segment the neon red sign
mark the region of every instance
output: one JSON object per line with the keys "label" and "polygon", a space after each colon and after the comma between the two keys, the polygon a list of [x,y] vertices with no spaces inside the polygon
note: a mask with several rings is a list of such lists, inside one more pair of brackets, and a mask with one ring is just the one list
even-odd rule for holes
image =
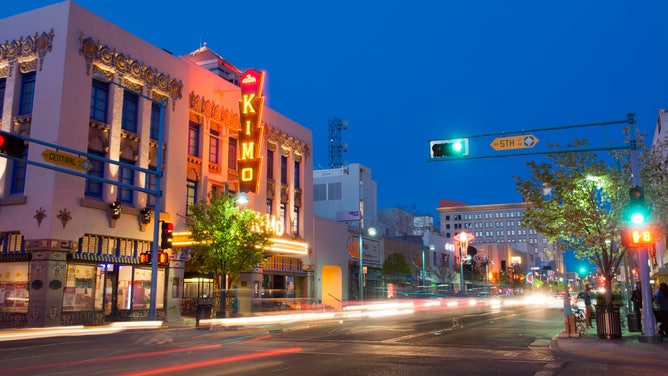
{"label": "neon red sign", "polygon": [[240,190],[246,192],[257,192],[259,187],[259,177],[261,169],[261,147],[263,136],[262,115],[264,103],[263,91],[264,77],[264,72],[254,69],[250,69],[242,74],[240,82],[242,98],[240,102],[240,122],[241,128],[239,132],[240,151],[238,163],[240,182]]}

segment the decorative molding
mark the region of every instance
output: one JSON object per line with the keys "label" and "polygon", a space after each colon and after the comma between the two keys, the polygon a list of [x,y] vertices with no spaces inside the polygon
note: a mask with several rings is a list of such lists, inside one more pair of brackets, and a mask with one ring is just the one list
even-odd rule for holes
{"label": "decorative molding", "polygon": [[[172,99],[172,111],[175,111],[175,104],[176,100],[182,99],[182,94],[183,82],[172,77],[168,74],[159,71],[155,68],[147,65],[107,45],[103,45],[99,40],[95,41],[92,37],[81,34],[79,38],[80,44],[79,52],[84,58],[86,62],[86,74],[90,74],[92,66],[95,72],[95,65],[100,65],[105,68],[98,68],[101,72],[108,71],[113,71],[117,77],[121,77],[123,84],[134,83],[133,91],[141,86],[146,87],[149,91],[158,89],[161,93],[157,95]],[[157,94],[151,93],[154,97]]]}
{"label": "decorative molding", "polygon": [[60,219],[63,227],[64,229],[66,226],[67,222],[69,222],[72,218],[69,211],[65,208],[65,209],[60,210],[58,215],[57,216],[58,219]]}
{"label": "decorative molding", "polygon": [[43,219],[47,217],[47,216],[44,209],[41,207],[40,206],[39,210],[36,210],[36,214],[34,216],[38,224],[38,227],[40,227],[43,220]]}
{"label": "decorative molding", "polygon": [[21,36],[18,40],[15,39],[10,42],[8,39],[5,43],[0,44],[0,65],[6,65],[9,70],[5,72],[5,76],[11,76],[13,71],[13,67],[17,61],[21,64],[29,61],[31,65],[34,60],[34,69],[28,71],[30,71],[38,69],[42,71],[44,59],[47,53],[52,51],[53,39],[55,35],[52,28],[49,33],[43,32],[40,35],[37,31],[33,36],[29,35],[25,37]]}
{"label": "decorative molding", "polygon": [[238,130],[240,122],[238,114],[233,112],[219,104],[200,95],[191,92],[189,100],[189,108],[191,111],[191,120],[197,122],[198,124],[202,124],[201,119],[196,115],[201,115],[225,126],[230,130]]}

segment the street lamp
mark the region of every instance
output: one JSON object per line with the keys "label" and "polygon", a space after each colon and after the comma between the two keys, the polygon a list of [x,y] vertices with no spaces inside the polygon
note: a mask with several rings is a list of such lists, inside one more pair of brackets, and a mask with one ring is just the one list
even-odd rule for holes
{"label": "street lamp", "polygon": [[464,257],[466,253],[469,242],[476,238],[472,234],[465,232],[461,232],[452,238],[460,244],[460,260],[459,258],[460,266],[460,292],[465,290],[465,283],[463,271],[463,265]]}
{"label": "street lamp", "polygon": [[[365,268],[363,265],[363,247],[362,216],[360,211],[359,215],[360,215],[358,222],[359,240],[359,286],[360,298],[359,296],[360,301],[364,301],[364,294],[365,274],[364,272]],[[376,235],[376,229],[372,227],[367,230],[369,235],[374,236]]]}
{"label": "street lamp", "polygon": [[[421,281],[423,288],[425,285],[426,278],[425,265],[425,248],[424,236],[422,237],[421,254]],[[430,243],[429,248],[430,252],[435,250],[435,245],[431,244]]]}

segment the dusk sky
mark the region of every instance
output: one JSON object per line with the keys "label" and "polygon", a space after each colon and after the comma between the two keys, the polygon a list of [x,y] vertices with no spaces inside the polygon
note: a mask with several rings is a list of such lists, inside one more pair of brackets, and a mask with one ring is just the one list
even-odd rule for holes
{"label": "dusk sky", "polygon": [[[241,69],[256,68],[267,71],[266,96],[270,107],[313,131],[313,168],[328,167],[328,120],[335,116],[349,123],[342,137],[349,147],[342,159],[369,167],[378,186],[379,208],[414,207],[422,214],[435,214],[440,199],[457,200],[470,205],[521,202],[512,175],[527,176],[526,157],[488,158],[429,163],[429,140],[433,140],[625,119],[628,112],[635,113],[638,128],[651,139],[659,110],[668,106],[668,2],[664,0],[518,1],[473,0],[461,1],[340,0],[336,1],[150,1],[76,0],[77,3],[143,39],[180,57],[205,44]],[[546,143],[587,137],[593,145],[621,141],[623,124],[618,126],[575,128],[559,132],[524,132],[538,138],[537,151]],[[2,0],[0,19],[60,1],[54,0]],[[490,148],[493,137],[472,139],[470,156],[499,156],[508,153]]]}

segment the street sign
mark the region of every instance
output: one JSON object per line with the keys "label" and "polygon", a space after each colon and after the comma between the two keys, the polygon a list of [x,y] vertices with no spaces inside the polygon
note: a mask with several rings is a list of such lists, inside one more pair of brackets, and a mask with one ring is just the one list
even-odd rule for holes
{"label": "street sign", "polygon": [[40,154],[45,162],[51,163],[62,166],[84,171],[88,171],[92,168],[92,164],[88,159],[52,150],[46,149]]}
{"label": "street sign", "polygon": [[521,149],[528,148],[532,148],[536,145],[539,140],[533,135],[522,135],[518,136],[506,137],[498,138],[494,139],[490,145],[493,149],[498,151],[503,150]]}

